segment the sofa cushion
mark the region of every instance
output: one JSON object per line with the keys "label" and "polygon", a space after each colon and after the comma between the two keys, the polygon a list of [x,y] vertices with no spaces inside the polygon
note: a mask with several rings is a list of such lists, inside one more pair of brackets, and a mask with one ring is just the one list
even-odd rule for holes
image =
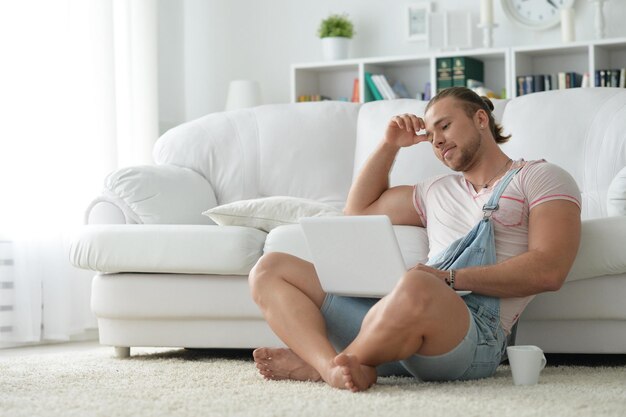
{"label": "sofa cushion", "polygon": [[617,216],[582,221],[580,246],[575,260],[567,277],[567,281],[574,281],[583,280],[600,276],[626,274],[626,258],[624,248],[626,248],[626,217]]}
{"label": "sofa cushion", "polygon": [[351,183],[354,149],[356,138],[356,128],[359,105],[354,103],[329,102],[304,103],[268,106],[261,106],[256,109],[256,116],[258,124],[259,160],[259,196],[263,197],[280,195],[306,198],[333,204],[345,203]]}
{"label": "sofa cushion", "polygon": [[[300,225],[291,225],[287,226],[281,226],[274,229],[268,234],[264,249],[264,253],[273,252],[283,252],[311,261],[311,256],[303,233]],[[412,267],[419,263],[425,263],[428,255],[428,243],[426,231],[424,228],[409,226],[393,226],[407,269]]]}
{"label": "sofa cushion", "polygon": [[626,216],[626,167],[623,167],[618,173],[610,184],[607,195],[607,214],[610,216]]}
{"label": "sofa cushion", "polygon": [[172,129],[159,138],[154,148],[154,158],[158,165],[176,165],[190,168],[204,176],[214,189],[219,205],[239,200],[281,195],[299,197],[330,203],[345,202],[351,182],[357,118],[359,105],[354,103],[330,102],[315,103],[278,104],[211,114]]}
{"label": "sofa cushion", "polygon": [[74,266],[95,271],[111,273],[122,272],[137,272],[236,275],[247,275],[261,255],[266,234],[256,229],[233,226],[195,225],[91,225],[82,227],[73,239],[70,251],[70,259]]}
{"label": "sofa cushion", "polygon": [[250,296],[247,276],[233,275],[159,274],[145,274],[124,273],[120,274],[98,274],[92,281],[91,309],[99,318],[122,319],[126,320],[139,319],[187,319],[191,318],[199,320],[210,318],[219,319],[232,319],[241,320],[262,318],[262,314]]}
{"label": "sofa cushion", "polygon": [[524,158],[528,160],[543,159],[560,166],[572,175],[581,190],[583,219],[606,217],[607,191],[616,174],[626,165],[626,143],[623,138],[626,127],[626,90],[617,88],[569,89],[543,92],[525,95],[509,102],[502,117],[506,133],[512,134],[512,139],[501,147],[513,159]]}
{"label": "sofa cushion", "polygon": [[537,295],[528,306],[522,315],[521,321],[534,320],[595,320],[599,319],[610,320],[626,320],[626,303],[624,303],[624,294],[626,294],[626,274],[601,276],[574,282],[566,282],[558,292],[548,292]]}
{"label": "sofa cushion", "polygon": [[268,232],[278,226],[288,224],[296,224],[303,217],[333,216],[342,214],[342,210],[332,205],[311,200],[292,197],[271,197],[238,201],[212,208],[202,213],[210,218],[219,225],[225,225],[242,226],[256,228]]}

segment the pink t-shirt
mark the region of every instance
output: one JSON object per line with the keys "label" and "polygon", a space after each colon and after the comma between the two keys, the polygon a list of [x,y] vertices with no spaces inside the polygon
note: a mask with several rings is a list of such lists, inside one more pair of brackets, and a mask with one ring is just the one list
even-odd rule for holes
{"label": "pink t-shirt", "polygon": [[[535,206],[553,200],[569,200],[580,206],[580,192],[576,183],[569,173],[559,167],[544,160],[528,161],[521,160],[514,163],[513,168],[524,165],[505,190],[499,201],[499,209],[493,213],[495,237],[497,263],[528,251],[528,227],[529,213]],[[483,216],[482,208],[488,201],[500,179],[490,189],[480,189],[477,193],[471,184],[460,174],[449,174],[429,179],[414,185],[414,201],[415,207],[426,229],[429,240],[429,257],[436,255],[457,239],[467,234],[471,229]],[[533,296],[513,298],[503,298],[500,305],[501,323],[507,334]]]}

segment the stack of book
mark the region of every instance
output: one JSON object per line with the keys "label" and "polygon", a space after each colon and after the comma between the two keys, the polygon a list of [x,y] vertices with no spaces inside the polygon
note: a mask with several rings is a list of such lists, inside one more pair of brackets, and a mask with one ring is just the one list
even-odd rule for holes
{"label": "stack of book", "polygon": [[620,69],[604,69],[595,71],[595,87],[613,87],[626,88],[626,68],[622,68]]}
{"label": "stack of book", "polygon": [[332,100],[332,98],[327,96],[321,95],[301,95],[297,97],[297,102],[312,102],[321,101]]}
{"label": "stack of book", "polygon": [[[400,98],[410,98],[410,95],[404,85],[401,81],[396,81],[392,87],[387,77],[383,74],[373,74],[369,72],[364,72],[365,84],[365,101],[382,100],[388,100]],[[358,80],[355,80],[353,95],[353,102],[355,97],[358,97]]]}
{"label": "stack of book", "polygon": [[469,81],[484,83],[484,62],[470,57],[452,57],[450,58],[437,58],[436,63],[437,78],[436,83],[436,88],[437,92],[453,86],[467,86]]}
{"label": "stack of book", "polygon": [[560,72],[556,74],[544,74],[524,75],[516,77],[517,96],[519,96],[536,92],[553,90],[558,89],[585,87],[590,87],[589,76],[588,72],[582,75],[575,72]]}

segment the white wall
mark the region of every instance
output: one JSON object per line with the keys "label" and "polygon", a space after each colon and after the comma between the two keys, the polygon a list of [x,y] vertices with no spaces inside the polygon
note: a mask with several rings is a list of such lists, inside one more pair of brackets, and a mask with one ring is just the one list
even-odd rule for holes
{"label": "white wall", "polygon": [[[229,81],[236,79],[255,79],[261,83],[263,103],[289,102],[290,64],[317,61],[322,59],[320,42],[316,35],[319,22],[330,13],[348,13],[355,25],[356,33],[351,46],[351,57],[398,55],[428,52],[426,42],[407,42],[404,23],[406,6],[415,0],[395,1],[371,0],[159,0],[159,63],[160,115],[162,130],[209,113],[223,110]],[[560,43],[560,30],[558,26],[550,30],[535,32],[518,28],[506,18],[499,1],[494,0],[494,17],[499,26],[494,33],[494,47],[551,44]],[[605,3],[607,37],[626,37],[626,0],[610,0]],[[576,40],[594,40],[594,9],[589,0],[576,0]],[[469,10],[478,24],[480,2],[476,0],[433,0],[434,11],[457,10]],[[481,39],[476,28],[474,45],[479,48]]]}

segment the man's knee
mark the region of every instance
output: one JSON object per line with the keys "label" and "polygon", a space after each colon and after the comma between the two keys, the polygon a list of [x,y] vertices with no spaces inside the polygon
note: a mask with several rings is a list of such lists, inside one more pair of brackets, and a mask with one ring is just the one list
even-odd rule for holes
{"label": "man's knee", "polygon": [[427,317],[434,300],[434,286],[438,284],[432,280],[429,274],[425,275],[420,271],[408,271],[402,278],[389,296],[390,298],[385,312],[387,321],[392,322],[396,322],[399,326],[414,325],[420,320]]}
{"label": "man's knee", "polygon": [[284,254],[275,252],[271,252],[263,255],[257,262],[249,274],[249,284],[254,301],[258,304],[261,304],[264,292],[270,290],[277,281],[282,279],[280,273],[281,264],[286,260]]}

